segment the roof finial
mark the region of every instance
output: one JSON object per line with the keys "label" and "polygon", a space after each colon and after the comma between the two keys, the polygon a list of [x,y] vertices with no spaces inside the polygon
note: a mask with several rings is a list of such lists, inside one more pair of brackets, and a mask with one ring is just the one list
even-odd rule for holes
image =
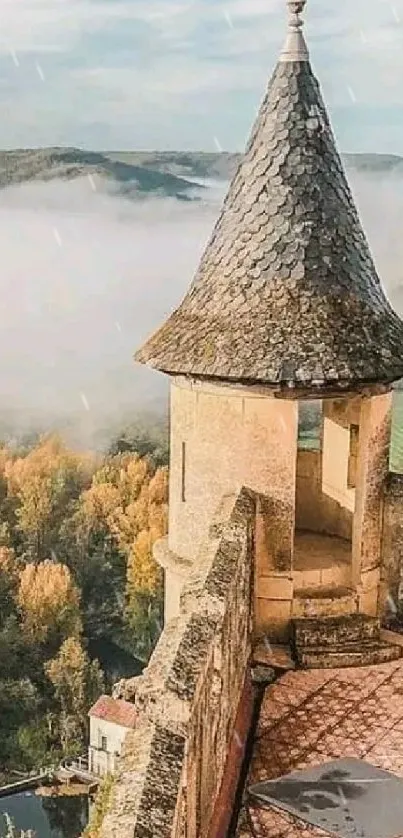
{"label": "roof finial", "polygon": [[289,11],[288,31],[286,41],[282,52],[280,56],[280,61],[285,62],[309,61],[309,56],[307,46],[302,32],[303,22],[301,16],[306,4],[306,0],[287,0],[287,4]]}

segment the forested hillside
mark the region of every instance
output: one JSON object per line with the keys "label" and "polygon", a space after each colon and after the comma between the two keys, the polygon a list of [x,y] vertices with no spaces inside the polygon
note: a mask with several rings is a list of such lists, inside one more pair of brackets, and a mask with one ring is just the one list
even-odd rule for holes
{"label": "forested hillside", "polygon": [[[167,469],[163,454],[144,456],[132,452],[128,435],[115,442],[110,454],[103,456],[77,453],[68,449],[56,435],[42,438],[32,447],[20,450],[4,445],[0,449],[0,772],[8,778],[13,770],[23,771],[84,750],[88,708],[104,687],[104,677],[98,661],[90,659],[88,643],[102,636],[120,642],[134,654],[147,660],[161,627],[162,594],[160,572],[152,557],[152,544],[167,531]],[[143,438],[143,455],[148,446]]]}
{"label": "forested hillside", "polygon": [[[44,148],[0,150],[0,189],[36,181],[69,180],[81,177],[91,177],[95,189],[98,179],[113,185],[117,193],[131,200],[136,200],[149,196],[162,198],[169,197],[185,200],[194,198],[194,179],[201,180],[229,180],[234,176],[243,155],[235,152],[147,151],[119,151],[97,152],[79,148],[51,147]],[[377,154],[344,154],[342,158],[347,169],[377,175],[391,175],[401,178],[403,171],[403,158],[397,155]]]}

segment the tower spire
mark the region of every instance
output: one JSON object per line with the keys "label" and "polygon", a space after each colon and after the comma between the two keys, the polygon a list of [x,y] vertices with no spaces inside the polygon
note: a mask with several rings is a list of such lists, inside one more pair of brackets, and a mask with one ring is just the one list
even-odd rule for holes
{"label": "tower spire", "polygon": [[403,377],[403,324],[386,298],[363,231],[337,148],[318,83],[313,73],[301,28],[305,0],[287,0],[290,28],[283,53],[273,73],[249,142],[189,291],[163,326],[149,338],[135,358],[171,375],[276,388],[277,392],[333,393],[349,392],[374,383],[388,384]]}
{"label": "tower spire", "polygon": [[289,13],[287,37],[279,60],[282,62],[294,62],[309,61],[309,55],[307,46],[302,32],[303,22],[301,15],[303,12],[306,4],[306,0],[287,0],[288,12]]}

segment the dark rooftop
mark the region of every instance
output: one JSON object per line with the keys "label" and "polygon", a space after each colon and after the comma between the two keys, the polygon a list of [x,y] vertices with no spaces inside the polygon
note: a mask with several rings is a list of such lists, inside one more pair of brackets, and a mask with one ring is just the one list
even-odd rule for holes
{"label": "dark rooftop", "polygon": [[271,80],[241,164],[231,184],[219,218],[191,286],[181,305],[136,355],[137,360],[167,373],[234,382],[323,391],[327,387],[346,390],[375,382],[389,383],[403,376],[403,324],[386,299],[353,200],[301,30],[300,14],[306,2],[289,2],[290,20],[287,41]]}

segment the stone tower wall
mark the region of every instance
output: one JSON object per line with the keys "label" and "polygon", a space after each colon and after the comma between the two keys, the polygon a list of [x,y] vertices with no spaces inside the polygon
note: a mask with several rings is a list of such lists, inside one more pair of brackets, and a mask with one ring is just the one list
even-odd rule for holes
{"label": "stone tower wall", "polygon": [[208,533],[209,526],[223,497],[228,494],[237,494],[243,486],[266,496],[271,506],[271,518],[274,524],[271,539],[272,548],[282,567],[290,565],[295,513],[295,484],[298,418],[298,406],[295,401],[272,398],[267,391],[248,388],[239,389],[197,382],[191,383],[179,380],[171,384],[171,433],[169,523],[169,549],[185,559],[194,559]]}

